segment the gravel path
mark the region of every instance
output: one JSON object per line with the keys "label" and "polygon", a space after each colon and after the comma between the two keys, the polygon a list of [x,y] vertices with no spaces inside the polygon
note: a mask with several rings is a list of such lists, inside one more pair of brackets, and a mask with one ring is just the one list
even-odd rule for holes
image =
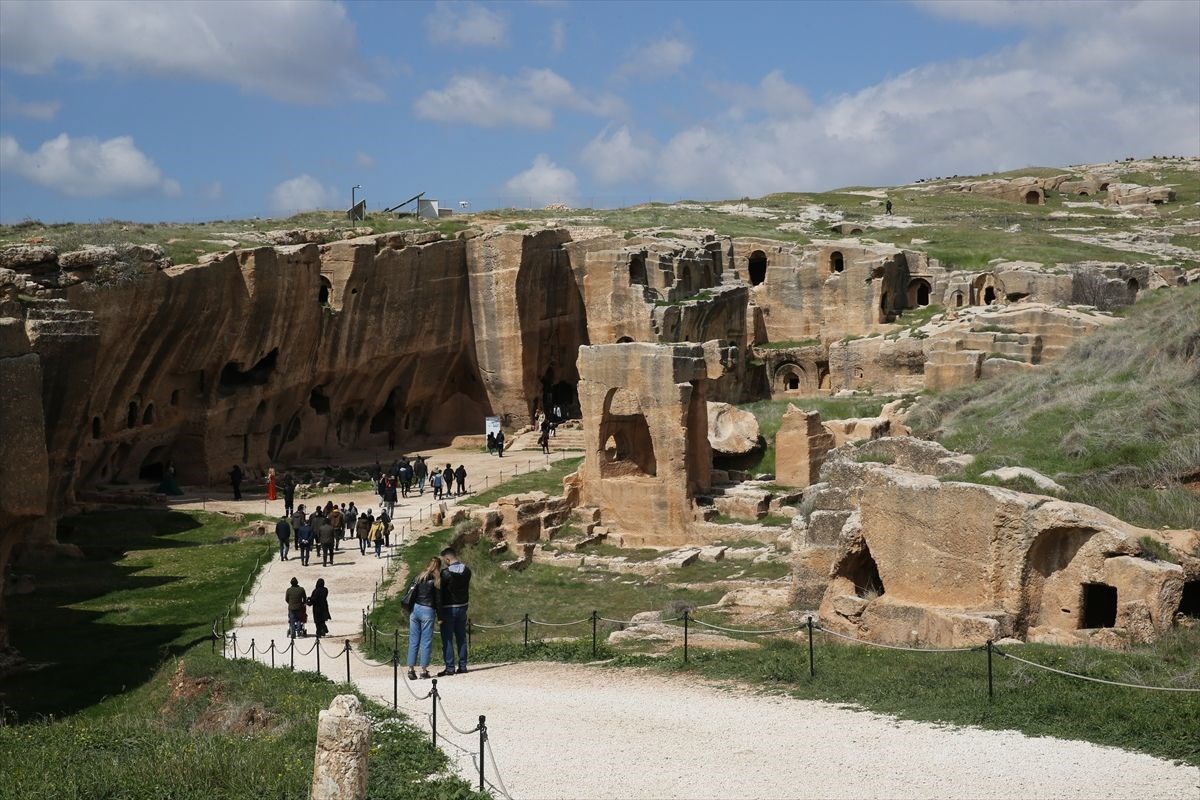
{"label": "gravel path", "polygon": [[[1118,798],[1187,800],[1200,798],[1200,769],[1108,747],[1009,732],[947,727],[906,721],[818,702],[757,694],[745,688],[682,680],[640,671],[576,665],[525,663],[476,666],[470,674],[439,680],[445,711],[457,726],[467,729],[484,713],[503,781],[514,798],[873,798]],[[282,598],[290,576],[297,575],[308,589],[322,575],[331,589],[331,637],[323,642],[322,672],[340,681],[345,679],[344,640],[357,644],[361,614],[380,575],[381,561],[359,555],[355,546],[333,568],[300,568],[298,561],[272,562],[262,573],[236,631],[242,649],[253,638],[260,649],[275,638],[277,648],[287,647]],[[351,656],[351,677],[363,691],[390,706],[393,693],[391,666],[370,666],[354,651]],[[429,700],[416,701],[402,682],[398,691],[400,708],[428,731]],[[452,744],[442,744],[467,779],[476,781],[477,765]],[[478,747],[478,735],[459,736],[440,722],[438,732],[471,751]],[[316,655],[295,656],[297,669],[316,669]],[[430,682],[417,681],[411,691],[424,696]],[[495,459],[479,464],[480,474],[500,466]],[[296,652],[306,652],[316,640],[301,640]],[[287,666],[290,657],[277,653],[276,665]]]}

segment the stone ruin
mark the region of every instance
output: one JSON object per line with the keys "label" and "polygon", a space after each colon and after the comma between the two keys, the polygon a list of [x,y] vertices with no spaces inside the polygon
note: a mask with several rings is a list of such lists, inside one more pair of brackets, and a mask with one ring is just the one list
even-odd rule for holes
{"label": "stone ruin", "polygon": [[[708,421],[732,403],[853,391],[896,393],[961,385],[1008,370],[1033,369],[1060,356],[1073,340],[1114,319],[1093,306],[1129,303],[1142,291],[1179,282],[1166,266],[995,264],[980,272],[949,269],[919,250],[846,237],[795,244],[759,238],[703,235],[696,241],[606,234],[575,240],[566,228],[484,234],[391,233],[324,242],[318,237],[293,237],[297,244],[237,250],[204,257],[199,264],[173,265],[156,248],[89,248],[64,254],[38,243],[0,249],[0,471],[0,580],[14,559],[56,554],[55,521],[101,488],[138,480],[152,485],[172,463],[182,484],[220,484],[235,463],[253,478],[278,465],[380,448],[392,431],[403,449],[480,433],[485,416],[498,415],[511,433],[524,430],[553,405],[582,420],[585,461],[571,489],[593,525],[635,543],[663,546],[705,541],[714,513],[777,510],[781,501],[712,466]],[[718,448],[751,445],[757,432],[724,437],[717,421],[713,440]],[[824,448],[824,433],[814,428],[804,434],[810,451]],[[910,325],[906,317],[935,305],[944,310]],[[558,511],[543,510],[539,526],[554,528]],[[859,433],[838,430],[823,424],[836,443]],[[807,482],[819,479],[821,466],[808,463]],[[0,648],[6,644],[6,625],[0,612]]]}

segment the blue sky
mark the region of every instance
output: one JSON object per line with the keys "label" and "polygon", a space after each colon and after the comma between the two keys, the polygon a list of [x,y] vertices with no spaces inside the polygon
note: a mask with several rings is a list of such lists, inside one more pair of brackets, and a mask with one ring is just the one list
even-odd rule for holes
{"label": "blue sky", "polygon": [[351,185],[360,184],[372,208],[398,203],[420,190],[449,204],[469,199],[475,207],[552,202],[606,206],[652,199],[712,199],[909,181],[920,177],[1107,160],[1131,155],[1196,154],[1200,147],[1200,2],[1048,2],[656,3],[556,2],[507,3],[231,2],[4,2],[0,4],[0,219],[85,220],[97,219],[180,220],[275,216],[306,208],[348,206]]}

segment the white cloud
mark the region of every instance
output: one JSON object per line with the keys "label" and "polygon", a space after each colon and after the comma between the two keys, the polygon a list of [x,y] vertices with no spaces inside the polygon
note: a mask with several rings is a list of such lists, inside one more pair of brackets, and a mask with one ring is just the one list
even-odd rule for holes
{"label": "white cloud", "polygon": [[576,196],[578,183],[575,174],[568,169],[558,166],[546,154],[538,154],[529,169],[519,173],[508,180],[505,185],[507,191],[522,201],[528,199],[535,206],[558,201],[568,201]]}
{"label": "white cloud", "polygon": [[553,124],[555,109],[565,109],[600,116],[610,117],[623,115],[627,109],[620,99],[608,93],[596,94],[580,91],[563,77],[548,69],[527,69],[514,78],[485,74],[452,77],[444,89],[426,91],[414,102],[414,111],[419,118],[487,127],[519,127],[548,130]]}
{"label": "white cloud", "polygon": [[374,169],[377,163],[375,158],[369,154],[362,151],[357,151],[354,158],[355,166],[361,169]]}
{"label": "white cloud", "polygon": [[560,19],[554,21],[551,25],[551,50],[553,54],[559,55],[564,52],[566,45],[566,25],[564,21]]}
{"label": "white cloud", "polygon": [[682,129],[654,149],[653,183],[657,188],[726,196],[759,195],[774,191],[827,188],[855,184],[899,183],[936,175],[968,174],[1030,166],[1099,162],[1137,154],[1196,154],[1200,143],[1200,50],[1194,32],[1200,29],[1200,4],[1125,3],[1080,5],[1077,16],[1063,17],[1052,3],[1039,18],[1019,3],[1031,32],[1020,43],[983,57],[922,66],[856,92],[834,97],[810,110],[785,81],[764,80],[753,94],[755,106],[766,108],[772,96],[790,99],[794,111],[749,121],[734,113]]}
{"label": "white cloud", "polygon": [[472,2],[460,2],[452,3],[439,0],[425,20],[430,41],[435,44],[463,46],[502,46],[507,44],[507,19],[505,15]]}
{"label": "white cloud", "polygon": [[112,70],[190,78],[227,83],[288,102],[317,103],[344,96],[356,99],[379,99],[383,93],[363,74],[365,67],[358,53],[355,29],[343,5],[325,0],[240,3],[191,0],[157,3],[128,0],[41,2],[37,0],[4,0],[0,5],[0,65],[29,75],[49,72],[60,62],[74,62],[90,70]]}
{"label": "white cloud", "polygon": [[626,124],[614,130],[604,129],[582,149],[581,160],[588,165],[596,179],[603,184],[610,185],[628,181],[640,182],[649,174],[655,158],[656,143],[647,136],[636,140]]}
{"label": "white cloud", "polygon": [[728,111],[731,116],[740,117],[751,111],[761,111],[771,117],[783,117],[805,113],[811,110],[812,103],[807,93],[801,86],[790,83],[779,69],[775,69],[765,75],[757,86],[734,83],[712,83],[709,88],[712,92],[730,103]]}
{"label": "white cloud", "polygon": [[214,201],[222,199],[224,195],[223,190],[223,184],[219,181],[214,181],[201,185],[198,190],[199,196],[207,200]]}
{"label": "white cloud", "polygon": [[160,192],[167,196],[178,196],[181,190],[178,182],[165,176],[160,168],[136,146],[132,137],[122,136],[103,141],[91,137],[73,138],[64,133],[43,143],[35,151],[25,152],[13,136],[0,136],[0,171],[10,171],[34,183],[73,197],[96,197],[144,192]]}
{"label": "white cloud", "polygon": [[617,72],[618,77],[642,80],[654,80],[671,76],[691,62],[694,52],[692,45],[681,37],[669,34],[642,45],[627,58]]}
{"label": "white cloud", "polygon": [[50,121],[54,119],[63,106],[59,100],[41,101],[19,101],[14,99],[4,101],[0,106],[4,112],[41,121]]}
{"label": "white cloud", "polygon": [[291,214],[296,212],[341,207],[340,199],[337,191],[320,183],[317,179],[306,173],[278,184],[272,191],[270,197],[270,207],[277,214]]}

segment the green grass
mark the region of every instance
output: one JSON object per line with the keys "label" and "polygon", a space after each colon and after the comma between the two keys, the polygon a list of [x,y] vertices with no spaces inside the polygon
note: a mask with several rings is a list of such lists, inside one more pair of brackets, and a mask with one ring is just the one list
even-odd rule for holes
{"label": "green grass", "polygon": [[787,407],[793,404],[805,411],[820,411],[822,420],[877,416],[886,400],[882,398],[870,397],[838,398],[820,397],[806,397],[784,400],[763,400],[738,406],[754,415],[758,419],[760,434],[767,443],[759,460],[742,467],[752,473],[775,473],[775,438]]}
{"label": "green grass", "polygon": [[[631,575],[586,566],[581,570],[536,563],[519,572],[504,569],[500,564],[513,558],[513,553],[490,556],[487,541],[482,541],[459,556],[472,568],[471,603],[471,620],[474,625],[496,625],[521,620],[526,613],[534,620],[564,622],[589,618],[593,610],[610,619],[624,620],[639,612],[659,610],[674,613],[683,608],[713,603],[723,595],[719,590],[687,590],[668,586],[678,577],[672,570],[650,576]],[[455,529],[444,529],[423,536],[407,549],[404,559],[409,574],[422,567],[455,537]],[[381,602],[372,613],[371,620],[380,630],[389,631],[406,625],[397,596]],[[524,635],[521,625],[499,630],[475,629],[471,646],[520,641]],[[530,627],[531,640],[578,635],[587,625],[566,628]],[[391,658],[390,639],[383,637],[371,655],[380,658]],[[614,626],[603,622],[599,629],[606,635]]]}
{"label": "green grass", "polygon": [[742,518],[730,516],[722,514],[718,514],[711,521],[716,524],[732,524],[761,525],[775,527],[789,527],[791,524],[791,518],[782,515],[774,514],[768,514],[758,518]]}
{"label": "green grass", "polygon": [[663,575],[673,583],[702,583],[732,580],[752,579],[775,580],[787,577],[791,572],[790,563],[786,560],[778,560],[758,562],[727,559],[719,561],[697,561],[688,566],[670,570]]}
{"label": "green grass", "polygon": [[813,346],[818,346],[822,343],[820,338],[810,338],[801,340],[787,340],[771,342],[766,342],[756,345],[757,348],[770,350],[802,348]]}
{"label": "green grass", "polygon": [[[680,657],[658,658],[621,654],[612,662],[614,666],[636,666],[701,678],[749,683],[801,698],[848,704],[917,721],[1017,730],[1032,736],[1049,736],[1090,741],[1200,765],[1200,696],[1120,688],[1060,677],[997,657],[994,661],[995,699],[988,702],[986,653],[922,654],[840,644],[817,632],[815,640],[815,678],[809,678],[807,641],[764,640],[762,649],[733,651],[692,649],[686,666]],[[1012,651],[1023,658],[1094,677],[1146,684],[1200,688],[1200,631],[1180,629],[1157,645],[1123,653],[1096,649],[1032,645],[1013,646]]]}
{"label": "green grass", "polygon": [[464,498],[461,502],[465,504],[478,505],[489,505],[504,496],[539,491],[555,496],[562,494],[563,489],[562,480],[577,469],[583,457],[575,457],[553,462],[548,469],[537,469],[517,476],[503,483],[476,494]]}
{"label": "green grass", "polygon": [[106,511],[66,518],[60,522],[60,540],[81,547],[83,560],[61,558],[28,567],[37,587],[35,593],[9,598],[11,643],[31,661],[48,666],[7,678],[0,689],[0,701],[23,718],[33,714],[70,714],[105,697],[131,690],[150,678],[163,660],[209,639],[213,619],[224,615],[260,559],[268,558],[275,544],[274,536],[227,541],[243,524],[220,514],[155,510]]}
{"label": "green grass", "polygon": [[1200,286],[1154,292],[1130,309],[1126,320],[1077,341],[1059,361],[1033,372],[1007,375],[921,400],[910,411],[909,422],[917,433],[938,438],[948,448],[976,454],[976,460],[958,479],[983,482],[980,473],[998,467],[1020,464],[1044,473],[1065,486],[1061,497],[1094,505],[1132,523],[1148,527],[1192,527],[1200,516],[1200,497],[1178,483],[1200,463],[1200,381],[1196,371],[1195,355],[1200,339]]}
{"label": "green grass", "polygon": [[[107,700],[66,720],[0,727],[0,796],[33,800],[90,800],[95,797],[128,800],[240,800],[244,798],[306,798],[310,791],[318,714],[337,695],[351,690],[312,673],[293,672],[244,661],[228,661],[201,645],[165,663],[151,679],[133,692]],[[406,719],[371,701],[363,703],[374,721],[368,769],[371,800],[483,798],[450,771],[448,758]],[[249,712],[266,721],[264,726],[248,728],[235,724]]]}

